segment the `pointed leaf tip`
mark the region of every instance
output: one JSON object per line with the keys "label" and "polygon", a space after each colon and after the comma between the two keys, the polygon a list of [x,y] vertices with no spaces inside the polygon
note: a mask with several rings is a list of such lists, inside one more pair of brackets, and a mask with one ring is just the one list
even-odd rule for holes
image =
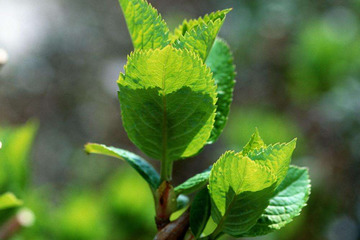
{"label": "pointed leaf tip", "polygon": [[124,14],[125,18],[132,40],[135,49],[151,49],[162,48],[169,44],[170,41],[168,36],[169,34],[169,30],[165,22],[158,13],[156,9],[151,6],[147,1],[143,0],[120,0],[119,2]]}

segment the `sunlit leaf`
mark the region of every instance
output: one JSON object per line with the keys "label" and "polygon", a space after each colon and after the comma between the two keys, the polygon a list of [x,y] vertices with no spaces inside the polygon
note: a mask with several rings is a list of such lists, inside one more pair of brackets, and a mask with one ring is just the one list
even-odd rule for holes
{"label": "sunlit leaf", "polygon": [[122,9],[124,14],[125,18],[132,40],[135,49],[152,49],[164,47],[170,42],[168,38],[169,32],[168,27],[156,10],[145,0],[119,0]]}
{"label": "sunlit leaf", "polygon": [[22,201],[18,199],[11,193],[7,193],[0,195],[0,210],[6,209],[9,208],[16,207],[22,205]]}
{"label": "sunlit leaf", "polygon": [[310,181],[307,169],[294,166],[290,166],[289,170],[286,177],[276,190],[271,199],[270,198],[270,203],[255,225],[247,232],[242,236],[251,236],[249,237],[264,235],[281,228],[293,220],[293,218],[299,215],[303,207],[305,206],[310,194]]}
{"label": "sunlit leaf", "polygon": [[215,117],[216,87],[210,71],[197,56],[186,50],[179,50],[167,45],[164,49],[137,51],[131,54],[125,67],[125,74],[121,74],[118,82],[120,90],[119,96],[122,112],[123,124],[131,141],[145,153],[151,157],[168,162],[191,156],[197,153],[205,144],[210,135]]}
{"label": "sunlit leaf", "polygon": [[188,49],[188,50],[196,52],[200,56],[202,60],[206,60],[211,48],[220,29],[225,19],[226,15],[231,9],[225,9],[225,10],[213,13],[205,16],[196,20],[185,21],[179,28],[175,30],[175,35],[171,38],[177,38],[173,44],[176,48]]}
{"label": "sunlit leaf", "polygon": [[247,157],[233,152],[226,152],[214,165],[211,171],[209,182],[209,190],[212,201],[212,217],[217,224],[221,231],[235,237],[249,230],[257,221],[267,206],[274,191],[277,178],[268,167],[261,165]]}

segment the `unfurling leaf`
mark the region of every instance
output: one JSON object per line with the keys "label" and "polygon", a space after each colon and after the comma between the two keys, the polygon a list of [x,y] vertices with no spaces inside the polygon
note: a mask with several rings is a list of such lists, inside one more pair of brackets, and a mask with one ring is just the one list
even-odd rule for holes
{"label": "unfurling leaf", "polygon": [[249,141],[244,148],[240,153],[241,155],[248,156],[249,158],[262,165],[269,167],[277,177],[277,186],[282,182],[286,175],[291,161],[292,154],[296,146],[296,138],[288,143],[279,143],[272,145],[265,145],[258,132],[257,129]]}
{"label": "unfurling leaf", "polygon": [[227,121],[231,103],[233,98],[233,90],[235,82],[235,67],[233,64],[233,57],[229,47],[224,40],[217,38],[212,47],[208,57],[206,61],[206,64],[211,70],[217,86],[217,97],[218,99],[216,105],[217,107],[215,120],[214,125],[210,138],[208,139],[208,143],[210,144],[216,141],[222,132],[224,128]]}
{"label": "unfurling leaf", "polygon": [[155,169],[146,161],[139,156],[126,150],[120,149],[114,147],[110,147],[100,144],[93,143],[89,143],[85,145],[85,151],[88,153],[99,154],[114,157],[127,162],[132,167],[145,179],[153,190],[154,190],[158,187],[160,183],[160,179],[159,175]]}
{"label": "unfurling leaf", "polygon": [[283,181],[276,190],[271,199],[269,205],[253,227],[242,236],[247,237],[251,237],[264,235],[281,228],[293,220],[293,218],[299,215],[303,207],[305,206],[310,194],[310,181],[307,169],[294,166],[290,166],[288,173]]}
{"label": "unfurling leaf", "polygon": [[156,10],[145,0],[119,0],[122,9],[124,14],[125,18],[132,40],[135,49],[153,49],[165,47],[170,42],[168,37],[169,33],[168,27]]}
{"label": "unfurling leaf", "polygon": [[164,161],[172,161],[191,156],[197,153],[205,144],[210,135],[213,125],[215,114],[216,92],[215,84],[209,69],[197,56],[186,50],[181,50],[168,46],[160,50],[136,51],[131,54],[125,67],[125,74],[121,74],[118,83],[120,89],[119,96],[124,127],[133,143],[145,153],[153,158]]}
{"label": "unfurling leaf", "polygon": [[196,20],[185,21],[179,28],[175,30],[175,33],[172,37],[173,41],[174,41],[173,45],[177,48],[186,49],[193,51],[198,54],[203,61],[205,61],[208,55],[218,33],[225,19],[226,15],[231,9],[224,9],[226,10],[216,12],[205,16]]}

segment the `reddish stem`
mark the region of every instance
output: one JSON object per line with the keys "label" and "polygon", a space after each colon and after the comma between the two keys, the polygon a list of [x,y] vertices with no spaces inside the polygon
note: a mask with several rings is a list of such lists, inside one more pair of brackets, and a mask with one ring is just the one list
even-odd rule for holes
{"label": "reddish stem", "polygon": [[190,213],[189,209],[183,213],[179,218],[172,222],[168,224],[158,232],[154,239],[155,240],[180,240],[184,239],[184,237],[189,227],[189,221]]}
{"label": "reddish stem", "polygon": [[5,240],[9,239],[22,228],[22,226],[17,216],[15,216],[12,218],[7,222],[3,225],[0,231],[0,238],[1,240]]}

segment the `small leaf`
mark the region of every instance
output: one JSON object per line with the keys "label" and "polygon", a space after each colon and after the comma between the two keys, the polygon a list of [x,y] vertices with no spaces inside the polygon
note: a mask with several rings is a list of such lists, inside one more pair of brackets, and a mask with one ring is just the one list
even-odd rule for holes
{"label": "small leaf", "polygon": [[224,10],[217,11],[198,18],[199,19],[184,20],[182,24],[175,29],[173,34],[171,34],[170,38],[171,38],[173,42],[182,36],[187,32],[199,25],[202,22],[207,23],[210,21],[215,21],[218,19],[223,20],[225,17],[227,13],[231,11],[231,9],[226,9]]}
{"label": "small leaf", "polygon": [[173,43],[174,47],[183,49],[185,48],[189,50],[197,53],[204,62],[208,55],[218,33],[225,19],[226,14],[232,9],[225,9],[225,10],[214,13],[198,19],[189,21],[189,22],[185,21],[181,27],[175,31],[175,36],[178,36],[180,31],[182,33]]}
{"label": "small leaf", "polygon": [[122,9],[124,14],[125,18],[132,40],[135,49],[151,49],[160,48],[164,47],[169,44],[169,31],[167,25],[155,9],[148,3],[144,0],[119,0]]}
{"label": "small leaf", "polygon": [[162,49],[142,51],[136,51],[131,54],[125,67],[125,74],[121,74],[118,83],[120,89],[119,94],[124,127],[131,141],[146,154],[158,160],[172,161],[191,156],[197,153],[205,144],[210,135],[215,117],[216,89],[210,70],[197,56],[186,50],[179,50],[168,46]]}
{"label": "small leaf", "polygon": [[22,205],[22,201],[18,199],[11,193],[7,193],[0,195],[0,210],[6,209],[9,208],[16,207]]}
{"label": "small leaf", "polygon": [[146,161],[140,157],[131,152],[113,147],[109,147],[101,144],[91,143],[85,144],[85,150],[87,153],[100,154],[114,157],[127,162],[145,179],[153,190],[156,190],[160,183],[160,179],[159,175],[155,169]]}
{"label": "small leaf", "polygon": [[234,85],[235,85],[235,67],[233,64],[233,57],[229,47],[225,41],[219,38],[215,40],[206,62],[207,65],[211,70],[217,86],[217,96],[218,100],[216,104],[217,107],[215,120],[214,127],[208,142],[210,144],[216,141],[220,135],[224,128],[227,121],[231,103],[232,102]]}
{"label": "small leaf", "polygon": [[247,157],[233,152],[226,152],[214,165],[211,171],[209,182],[209,190],[212,201],[212,217],[222,231],[232,236],[236,237],[249,230],[256,222],[268,205],[270,198],[274,192],[277,179],[268,167],[261,165]]}
{"label": "small leaf", "polygon": [[293,220],[293,218],[299,215],[303,207],[305,206],[310,194],[310,181],[307,169],[294,166],[290,166],[289,170],[286,177],[276,190],[270,201],[269,205],[253,227],[242,236],[247,237],[253,237],[267,234],[273,231],[281,228]]}
{"label": "small leaf", "polygon": [[190,227],[192,232],[196,238],[200,237],[200,236],[204,229],[209,219],[211,212],[211,202],[209,194],[208,189],[205,187],[197,193],[195,197],[191,206],[190,213]]}
{"label": "small leaf", "polygon": [[256,128],[254,133],[249,141],[245,146],[241,152],[240,153],[245,156],[249,154],[249,152],[253,151],[257,149],[265,148],[266,146],[264,142],[260,136],[259,133],[258,129]]}
{"label": "small leaf", "polygon": [[175,192],[177,195],[180,194],[189,194],[201,188],[207,184],[210,174],[211,170],[211,167],[206,170],[188,179],[184,182],[176,187],[175,188]]}

